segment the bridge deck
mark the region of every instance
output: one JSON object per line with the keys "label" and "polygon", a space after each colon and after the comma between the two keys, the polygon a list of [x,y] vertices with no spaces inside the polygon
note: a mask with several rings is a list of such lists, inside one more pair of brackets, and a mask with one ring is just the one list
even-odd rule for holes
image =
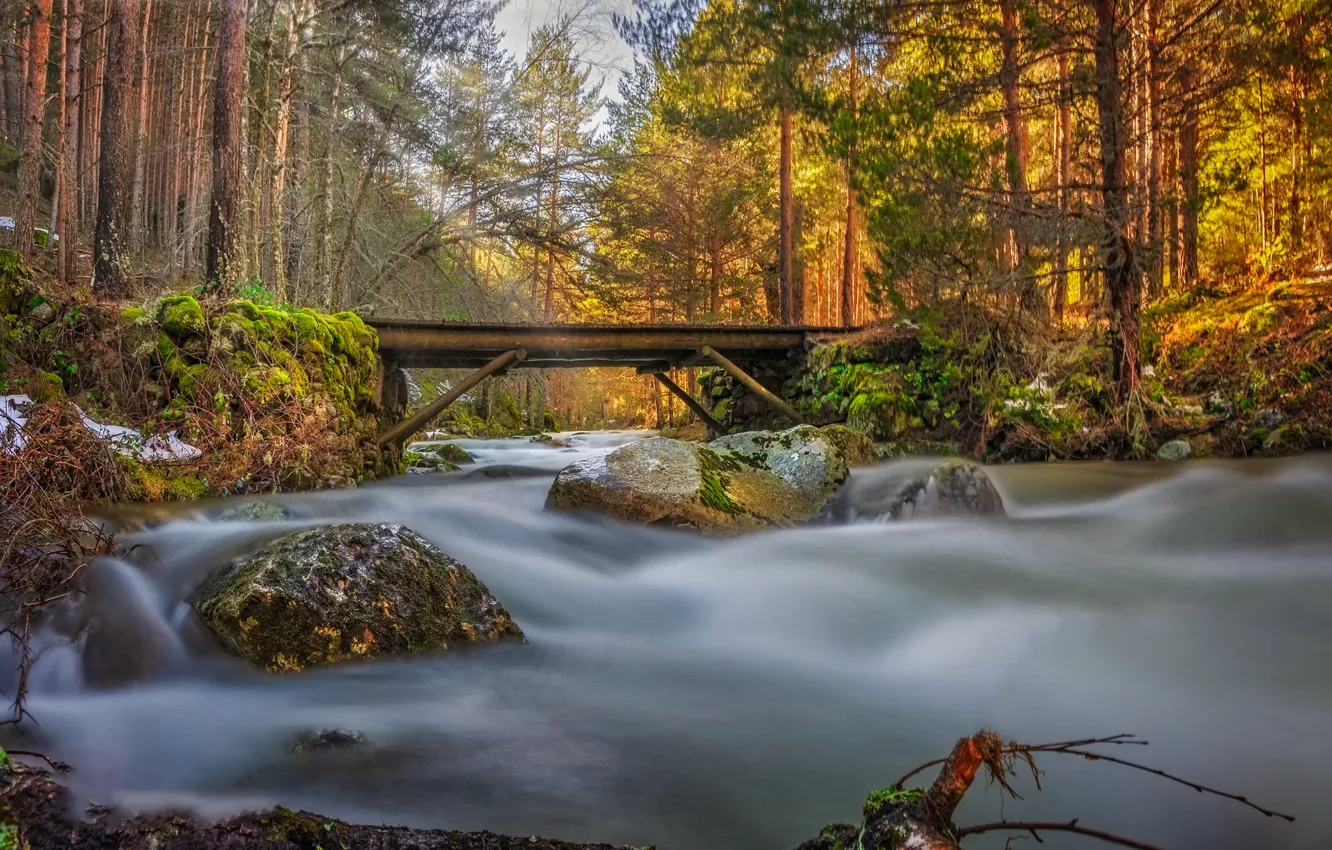
{"label": "bridge deck", "polygon": [[528,352],[522,366],[537,368],[563,368],[597,366],[622,366],[687,365],[701,361],[698,351],[707,345],[736,362],[749,363],[784,359],[791,351],[803,348],[807,341],[848,333],[846,329],[809,327],[744,327],[680,325],[641,326],[461,324],[375,318],[366,322],[378,332],[382,359],[402,367],[423,368],[479,368],[505,352],[520,348]]}

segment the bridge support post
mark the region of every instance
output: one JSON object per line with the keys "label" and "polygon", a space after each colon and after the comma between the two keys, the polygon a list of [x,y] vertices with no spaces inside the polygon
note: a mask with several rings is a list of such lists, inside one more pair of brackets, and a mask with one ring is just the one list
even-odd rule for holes
{"label": "bridge support post", "polygon": [[763,386],[734,363],[716,351],[710,346],[705,345],[698,351],[702,357],[710,360],[740,382],[752,392],[772,407],[785,415],[799,425],[804,423],[803,417],[790,405]]}
{"label": "bridge support post", "polygon": [[526,351],[520,348],[506,352],[466,377],[452,389],[412,416],[380,435],[377,441],[380,446],[404,442],[415,433],[427,425],[445,409],[463,395],[488,377],[526,358]]}
{"label": "bridge support post", "polygon": [[728,431],[697,401],[663,372],[654,372],[653,376],[660,384],[677,397],[714,433],[719,436],[725,435]]}

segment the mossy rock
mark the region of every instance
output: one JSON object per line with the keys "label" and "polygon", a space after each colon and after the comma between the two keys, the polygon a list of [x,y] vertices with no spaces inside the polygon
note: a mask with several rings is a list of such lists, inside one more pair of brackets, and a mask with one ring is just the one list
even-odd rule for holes
{"label": "mossy rock", "polygon": [[167,296],[159,302],[156,313],[157,322],[165,332],[175,337],[202,336],[207,330],[207,325],[202,308],[196,299],[188,295]]}
{"label": "mossy rock", "polygon": [[769,527],[791,526],[812,520],[823,514],[848,471],[839,450],[818,429],[806,426],[784,432],[752,432],[729,436],[704,446],[661,437],[642,440],[573,464],[561,471],[548,493],[547,509],[598,512],[631,522],[697,529],[710,534],[727,535]]}
{"label": "mossy rock", "polygon": [[228,649],[260,668],[273,672],[288,672],[353,660],[400,656],[523,637],[507,612],[469,570],[402,525],[357,524],[333,526],[288,536],[233,564],[196,594],[195,605],[205,623]]}
{"label": "mossy rock", "polygon": [[49,372],[40,372],[33,375],[29,380],[28,393],[33,400],[38,403],[50,403],[64,400],[66,396],[64,386],[61,378],[58,374]]}

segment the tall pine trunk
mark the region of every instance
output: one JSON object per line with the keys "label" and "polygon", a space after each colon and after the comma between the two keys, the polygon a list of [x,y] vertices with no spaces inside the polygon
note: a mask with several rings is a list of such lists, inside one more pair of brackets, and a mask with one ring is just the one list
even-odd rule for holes
{"label": "tall pine trunk", "polygon": [[781,322],[785,325],[795,325],[802,317],[796,316],[796,283],[793,272],[793,229],[794,205],[792,181],[793,154],[792,150],[793,116],[790,108],[782,107],[780,114],[779,206],[779,233],[778,274],[781,309]]}
{"label": "tall pine trunk", "polygon": [[293,100],[295,68],[298,50],[297,16],[304,16],[305,3],[290,8],[286,24],[279,84],[279,100],[273,135],[273,154],[268,203],[270,226],[272,272],[271,277],[273,292],[280,303],[287,301],[287,274],[284,233],[285,205],[285,187],[288,170],[288,150]]}
{"label": "tall pine trunk", "polygon": [[147,169],[149,108],[152,91],[152,83],[149,66],[150,25],[154,0],[145,0],[143,10],[138,56],[138,100],[135,112],[134,151],[134,167],[131,193],[132,241],[141,251],[144,245],[146,226],[145,174]]}
{"label": "tall pine trunk", "polygon": [[1159,0],[1146,0],[1147,24],[1147,149],[1147,232],[1146,236],[1148,265],[1147,274],[1149,292],[1152,298],[1159,298],[1163,292],[1162,175],[1163,166],[1162,147],[1162,117],[1159,24]]}
{"label": "tall pine trunk", "polygon": [[1198,281],[1198,223],[1199,201],[1198,193],[1199,143],[1199,116],[1196,92],[1192,91],[1193,75],[1187,67],[1181,76],[1187,99],[1184,109],[1183,121],[1179,133],[1179,164],[1181,217],[1180,252],[1180,283],[1187,288]]}
{"label": "tall pine trunk", "polygon": [[[1066,30],[1067,22],[1061,20],[1057,46],[1058,90],[1057,140],[1056,164],[1058,201],[1061,214],[1054,261],[1053,304],[1056,320],[1063,321],[1068,299],[1068,262],[1070,251],[1069,227],[1071,220],[1072,121],[1071,110],[1073,96],[1070,71],[1070,47]],[[1064,2],[1060,0],[1057,9],[1062,19],[1065,9]]]}
{"label": "tall pine trunk", "polygon": [[205,278],[211,286],[228,289],[233,285],[234,265],[237,259],[238,194],[241,171],[241,125],[245,62],[245,32],[248,10],[248,0],[225,0],[218,44],[218,69],[215,83],[212,146],[212,191]]}
{"label": "tall pine trunk", "polygon": [[129,264],[127,245],[127,178],[130,138],[124,131],[123,118],[133,86],[133,57],[140,4],[137,0],[110,0],[106,31],[104,67],[100,116],[100,146],[97,188],[98,201],[94,237],[94,288],[102,292],[112,293],[121,291]]}
{"label": "tall pine trunk", "polygon": [[34,230],[37,226],[38,202],[40,195],[40,175],[43,152],[43,132],[52,4],[52,0],[35,0],[30,6],[30,51],[24,101],[25,111],[25,126],[18,179],[19,193],[15,230],[19,253],[25,258],[31,258],[35,252]]}
{"label": "tall pine trunk", "polygon": [[81,77],[83,0],[67,0],[65,20],[66,47],[64,60],[65,88],[64,134],[62,155],[63,163],[61,195],[63,199],[60,218],[59,275],[64,283],[72,282],[75,271],[79,224],[78,197],[79,193],[78,158],[80,131],[80,111],[82,103]]}
{"label": "tall pine trunk", "polygon": [[1097,23],[1094,44],[1095,84],[1099,125],[1102,206],[1104,211],[1103,265],[1110,304],[1112,362],[1118,401],[1129,404],[1137,393],[1140,383],[1139,293],[1132,246],[1128,238],[1129,202],[1126,184],[1125,132],[1119,64],[1118,44],[1121,28],[1116,12],[1116,0],[1091,0]]}
{"label": "tall pine trunk", "polygon": [[[856,145],[854,137],[849,144],[846,162],[847,194],[842,273],[840,292],[840,315],[842,327],[855,327],[856,319],[854,305],[855,295],[857,244],[857,224],[856,220],[857,200],[855,177]],[[850,48],[849,77],[849,108],[852,118],[852,128],[856,126],[858,119],[858,32],[854,31]],[[854,19],[857,11],[853,7],[852,14]]]}
{"label": "tall pine trunk", "polygon": [[[1003,115],[1006,139],[1006,170],[1010,195],[1014,207],[1024,211],[1029,205],[1028,173],[1029,143],[1026,125],[1022,113],[1018,56],[1018,26],[1015,0],[999,0],[1000,12],[999,32],[1002,56],[999,77],[1004,102]],[[1009,230],[1009,240],[1013,267],[1023,273],[1022,266],[1028,252],[1025,242],[1013,228]],[[1024,284],[1022,289],[1024,306],[1030,306],[1031,297],[1030,287]]]}

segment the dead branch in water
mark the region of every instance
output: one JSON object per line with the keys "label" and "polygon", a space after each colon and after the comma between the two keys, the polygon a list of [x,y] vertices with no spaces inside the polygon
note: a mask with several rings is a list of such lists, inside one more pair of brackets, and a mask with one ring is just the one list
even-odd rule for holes
{"label": "dead branch in water", "polygon": [[955,835],[959,842],[969,835],[1000,831],[1029,832],[1038,843],[1044,843],[1038,832],[1060,832],[1073,833],[1095,838],[1105,842],[1142,850],[1161,850],[1161,848],[1111,833],[1079,826],[1077,819],[1064,823],[1014,822],[1004,821],[963,828],[956,831]]}
{"label": "dead branch in water", "polygon": [[[997,734],[985,729],[970,737],[959,739],[948,757],[926,763],[905,774],[894,786],[872,795],[865,805],[865,819],[857,836],[857,845],[868,850],[895,850],[906,846],[933,850],[957,850],[960,841],[970,835],[1002,831],[1025,832],[1041,843],[1043,832],[1072,833],[1139,850],[1160,850],[1155,846],[1112,832],[1081,826],[1078,819],[1061,822],[1003,821],[959,828],[952,823],[951,817],[983,768],[990,782],[998,784],[1005,797],[1021,798],[1010,782],[1024,768],[1030,771],[1039,790],[1041,772],[1035,762],[1036,754],[1066,754],[1094,761],[1107,761],[1156,775],[1198,791],[1237,801],[1269,817],[1277,817],[1293,822],[1294,817],[1261,807],[1242,796],[1218,790],[1133,761],[1103,755],[1086,748],[1100,745],[1145,746],[1149,743],[1127,733],[1095,738],[1030,745],[1002,741]],[[941,766],[938,776],[926,792],[904,790],[906,781],[932,766]],[[826,846],[837,846],[818,840],[806,844],[804,850],[821,850]]]}

